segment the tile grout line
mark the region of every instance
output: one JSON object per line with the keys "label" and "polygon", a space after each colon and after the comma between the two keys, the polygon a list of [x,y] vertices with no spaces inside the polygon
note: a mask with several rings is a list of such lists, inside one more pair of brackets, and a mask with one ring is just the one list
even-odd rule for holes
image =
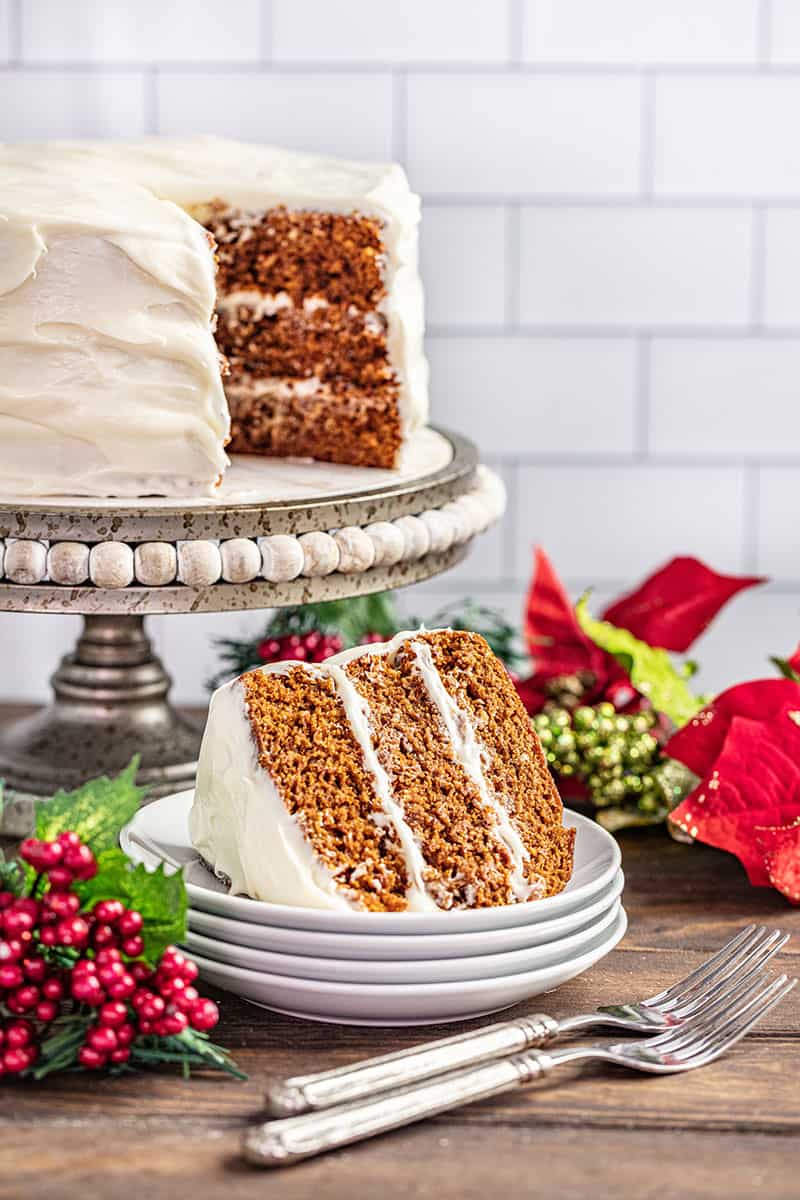
{"label": "tile grout line", "polygon": [[759,548],[760,494],[760,468],[754,465],[746,467],[743,474],[742,549],[742,570],[755,572],[758,568]]}
{"label": "tile grout line", "polygon": [[506,60],[452,62],[447,60],[414,60],[402,59],[322,61],[318,60],[280,60],[272,56],[266,60],[260,57],[186,60],[155,57],[115,61],[105,61],[79,58],[25,62],[25,69],[39,72],[58,71],[107,71],[111,73],[141,68],[146,65],[157,65],[162,69],[185,75],[214,73],[356,75],[385,74],[400,71],[413,75],[464,77],[468,76],[506,78],[510,76],[537,78],[562,77],[580,80],[591,80],[611,77],[638,78],[645,72],[653,78],[715,79],[724,78],[758,79],[767,76],[800,79],[800,63],[700,64],[648,63],[644,69],[637,63],[528,62],[510,63]]}
{"label": "tile grout line", "polygon": [[408,100],[407,87],[407,77],[404,71],[395,71],[392,75],[391,102],[392,106],[391,115],[392,128],[391,132],[392,144],[392,157],[405,166],[407,159],[408,128],[407,115]]}

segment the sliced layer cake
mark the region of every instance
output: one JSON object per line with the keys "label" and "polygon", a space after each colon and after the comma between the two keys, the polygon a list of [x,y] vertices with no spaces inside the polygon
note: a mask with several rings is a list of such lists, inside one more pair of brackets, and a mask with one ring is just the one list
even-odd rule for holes
{"label": "sliced layer cake", "polygon": [[479,635],[449,631],[402,633],[388,643],[355,648],[317,665],[280,662],[246,674],[214,693],[202,748],[191,825],[192,842],[205,860],[239,892],[267,901],[321,908],[361,908],[374,911],[431,910],[511,904],[552,895],[563,889],[571,875],[574,830],[562,827],[562,807],[537,738],[506,671]]}

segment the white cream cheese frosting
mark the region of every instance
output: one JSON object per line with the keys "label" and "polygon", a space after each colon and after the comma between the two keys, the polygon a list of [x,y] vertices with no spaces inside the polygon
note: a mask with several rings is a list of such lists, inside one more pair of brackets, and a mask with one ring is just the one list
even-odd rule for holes
{"label": "white cream cheese frosting", "polygon": [[[274,903],[325,909],[343,909],[360,907],[338,886],[334,873],[317,857],[297,820],[288,810],[268,770],[261,766],[246,704],[241,677],[222,686],[213,694],[199,759],[195,797],[190,814],[190,836],[196,851],[220,874],[231,880],[231,891]],[[479,743],[470,719],[447,691],[426,644],[415,640],[419,631],[405,631],[390,641],[351,648],[319,664],[281,662],[258,669],[265,674],[284,674],[295,666],[333,681],[367,769],[374,781],[374,794],[381,808],[372,818],[383,827],[392,826],[409,881],[406,897],[409,911],[433,911],[438,907],[425,885],[426,859],[380,762],[374,743],[368,705],[344,670],[353,659],[367,655],[384,655],[391,660],[404,647],[409,649],[456,758],[470,778],[493,819],[493,834],[511,861],[511,900],[524,901],[542,894],[538,880],[527,881],[523,872],[529,855],[502,802],[493,793],[484,774],[486,753]]]}
{"label": "white cream cheese frosting", "polygon": [[211,326],[215,297],[213,256],[204,231],[179,208],[132,183],[62,171],[57,161],[45,171],[0,161],[0,475],[4,493],[16,495],[76,494],[106,496],[211,494],[228,461],[224,451],[230,421]]}
{"label": "white cream cheese frosting", "polygon": [[[428,412],[428,369],[423,350],[424,302],[417,261],[419,202],[399,165],[349,162],[218,138],[152,138],[129,142],[62,142],[0,146],[0,239],[0,301],[11,323],[21,298],[18,322],[28,328],[0,331],[6,389],[0,391],[0,440],[13,437],[20,450],[20,468],[10,476],[18,494],[79,493],[97,495],[176,494],[208,489],[226,465],[223,447],[227,418],[219,408],[221,395],[211,335],[201,327],[214,304],[213,268],[202,228],[177,211],[175,205],[202,220],[214,200],[254,216],[273,206],[364,214],[381,220],[386,294],[379,308],[386,320],[388,351],[398,382],[401,425],[404,435],[425,424]],[[69,254],[70,312],[51,318],[48,305],[63,310],[65,287],[41,269],[46,254],[52,263],[54,250],[61,261]],[[66,247],[60,221],[66,207],[74,212],[85,239],[81,243],[70,229]],[[45,364],[41,325],[63,327]],[[134,302],[143,307],[134,315],[149,326],[138,342],[124,340],[134,332],[129,310]],[[188,333],[181,309],[165,312],[172,302],[185,304],[199,326]],[[194,422],[176,432],[191,396],[197,401]],[[95,330],[100,309],[110,314],[104,331]],[[127,406],[141,384],[142,405]],[[31,391],[45,393],[30,410]],[[58,417],[62,394],[67,398],[63,418]],[[41,464],[35,478],[29,477],[31,464]],[[126,262],[148,276],[146,283]],[[158,393],[167,397],[159,412]],[[165,299],[171,288],[180,295]],[[125,256],[125,266],[112,252]]]}

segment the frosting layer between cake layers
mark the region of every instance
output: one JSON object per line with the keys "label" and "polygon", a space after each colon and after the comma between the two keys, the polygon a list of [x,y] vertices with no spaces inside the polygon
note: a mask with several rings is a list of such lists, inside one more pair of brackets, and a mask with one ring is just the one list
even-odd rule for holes
{"label": "frosting layer between cake layers", "polygon": [[230,425],[221,381],[219,358],[211,328],[215,296],[213,255],[206,233],[179,208],[132,184],[61,171],[57,161],[43,169],[7,164],[0,189],[0,475],[9,494],[172,495],[210,493],[228,463],[223,447]]}
{"label": "frosting layer between cake layers", "polygon": [[[542,759],[543,796],[520,794],[531,782],[521,776],[515,794],[498,791],[490,769],[496,749],[483,742],[475,718],[457,699],[430,651],[445,638],[488,660],[492,653],[475,634],[402,632],[389,643],[355,648],[317,665],[274,663],[224,685],[214,694],[200,756],[196,793],[189,823],[194,846],[212,867],[231,881],[231,890],[270,902],[328,909],[362,908],[417,911],[523,901],[559,890],[570,876],[573,832],[561,827],[561,805]],[[400,682],[413,706],[378,716],[369,686],[394,688]],[[325,751],[327,729],[303,727],[315,705],[314,687],[323,695],[336,746]],[[259,737],[259,693],[269,691],[279,722]],[[523,713],[520,763],[528,763],[542,752]],[[303,705],[289,684],[312,687]],[[422,756],[422,773],[405,770],[415,755]],[[312,796],[312,808],[297,802],[298,787]],[[447,760],[445,775],[437,776],[435,759]],[[412,730],[408,712],[416,710],[420,728]]]}

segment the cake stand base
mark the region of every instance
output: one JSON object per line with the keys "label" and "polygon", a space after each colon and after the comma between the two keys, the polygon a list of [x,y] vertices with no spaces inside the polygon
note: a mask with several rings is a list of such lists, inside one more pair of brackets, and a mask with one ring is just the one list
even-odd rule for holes
{"label": "cake stand base", "polygon": [[93,615],[84,617],[84,627],[74,651],[63,658],[52,679],[55,700],[46,708],[5,728],[0,735],[0,777],[11,790],[36,796],[52,794],[60,788],[71,789],[95,776],[122,770],[136,753],[142,758],[136,782],[148,787],[149,799],[193,786],[202,728],[177,713],[167,701],[170,681],[144,632],[144,618],[137,615]]}

